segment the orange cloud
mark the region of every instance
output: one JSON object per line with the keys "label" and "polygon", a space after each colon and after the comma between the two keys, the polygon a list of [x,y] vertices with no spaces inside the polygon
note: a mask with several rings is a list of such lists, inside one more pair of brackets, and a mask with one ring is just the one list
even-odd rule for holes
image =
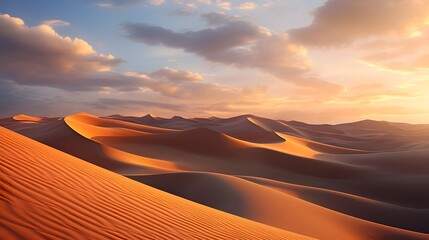
{"label": "orange cloud", "polygon": [[220,8],[224,9],[225,10],[231,10],[232,4],[231,2],[217,0],[215,4],[217,6]]}
{"label": "orange cloud", "polygon": [[43,82],[60,81],[69,77],[77,77],[87,73],[107,71],[124,61],[109,55],[97,54],[90,44],[81,39],[77,38],[72,39],[68,37],[63,37],[56,33],[54,29],[47,25],[41,25],[33,27],[25,26],[23,20],[4,14],[0,16],[0,60],[1,64],[0,71],[0,77],[16,80],[22,83],[35,84]]}
{"label": "orange cloud", "polygon": [[256,9],[258,5],[256,3],[252,2],[243,2],[245,3],[241,3],[237,8],[243,10],[252,10]]}
{"label": "orange cloud", "polygon": [[201,74],[195,72],[178,70],[166,67],[163,67],[157,71],[152,73],[149,75],[151,78],[158,79],[163,79],[171,81],[202,81],[203,79],[202,75],[199,75]]}
{"label": "orange cloud", "polygon": [[360,48],[363,50],[372,52],[372,53],[360,59],[365,63],[380,69],[382,69],[399,72],[414,72],[425,69],[429,69],[429,45],[427,44],[429,41],[429,26],[419,29],[419,35],[399,38],[387,38],[367,43]]}
{"label": "orange cloud", "polygon": [[307,27],[291,30],[290,33],[294,40],[306,45],[323,46],[331,46],[348,44],[360,39],[375,36],[382,36],[395,35],[408,36],[427,23],[429,16],[429,1],[423,0],[379,0],[373,1],[351,0],[328,0],[324,5],[315,10],[313,23]]}

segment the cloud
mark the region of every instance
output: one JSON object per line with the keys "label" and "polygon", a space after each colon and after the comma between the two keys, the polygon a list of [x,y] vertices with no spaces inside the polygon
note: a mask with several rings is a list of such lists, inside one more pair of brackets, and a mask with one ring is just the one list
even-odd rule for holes
{"label": "cloud", "polygon": [[231,98],[238,90],[218,84],[205,82],[202,75],[196,72],[186,71],[163,67],[156,71],[147,73],[120,73],[111,71],[110,69],[123,61],[112,56],[99,54],[85,41],[77,38],[73,39],[58,35],[51,27],[44,25],[33,27],[27,27],[21,19],[11,17],[7,15],[0,15],[0,82],[11,81],[15,84],[31,86],[49,87],[73,91],[96,91],[106,93],[135,91],[139,92],[152,91],[168,97],[179,99],[201,99],[208,100],[223,97]]}
{"label": "cloud", "polygon": [[123,24],[126,35],[130,39],[152,45],[162,45],[173,48],[181,49],[187,52],[196,54],[211,62],[233,66],[240,68],[254,68],[262,70],[271,74],[280,79],[287,81],[309,88],[318,88],[321,86],[327,91],[333,94],[341,91],[342,87],[315,77],[308,77],[307,74],[312,70],[312,61],[308,58],[306,49],[302,45],[296,44],[291,42],[287,34],[272,34],[269,30],[250,21],[244,18],[232,16],[221,13],[209,13],[201,16],[207,23],[209,27],[198,31],[175,32],[164,28],[143,23],[127,23]]}
{"label": "cloud", "polygon": [[231,87],[209,82],[205,82],[200,74],[186,71],[184,71],[163,67],[157,71],[150,73],[127,72],[126,77],[141,79],[143,87],[169,97],[180,99],[196,99],[204,101],[207,100],[211,100],[219,98],[232,98],[239,91]]}
{"label": "cloud", "polygon": [[223,1],[221,1],[217,0],[215,4],[217,6],[220,8],[221,8],[228,11],[231,10],[232,4],[231,2]]}
{"label": "cloud", "polygon": [[[36,107],[40,106],[40,99],[34,96],[34,92],[25,88],[15,84],[11,81],[0,81],[0,116],[11,116],[15,115],[19,113],[27,112]],[[45,110],[47,108],[41,108],[41,110]],[[37,114],[42,114],[41,112]]]}
{"label": "cloud", "polygon": [[50,20],[46,20],[41,23],[49,26],[53,28],[58,27],[62,27],[69,26],[70,24],[69,22],[61,20],[52,19]]}
{"label": "cloud", "polygon": [[132,111],[167,112],[175,112],[184,110],[184,104],[178,104],[164,103],[164,99],[150,100],[146,100],[146,96],[134,95],[130,101],[128,94],[124,100],[122,94],[116,94],[106,95],[100,98],[94,98],[94,94],[85,92],[69,93],[60,90],[54,91],[51,89],[42,87],[22,86],[18,85],[11,81],[0,81],[0,116],[13,116],[21,113],[39,116],[66,116],[74,113],[83,111],[92,113],[109,115],[113,113],[128,113]]}
{"label": "cloud", "polygon": [[[237,16],[230,15],[223,13],[212,12],[210,13],[206,13],[201,15],[200,17],[209,25],[216,26],[220,26],[242,21],[246,23],[247,24],[249,24],[249,22],[245,19],[241,17]],[[259,29],[263,32],[267,32],[267,34],[270,34],[268,30],[264,28]],[[259,27],[254,24],[250,23],[254,27]]]}
{"label": "cloud", "polygon": [[425,69],[429,69],[429,45],[427,44],[429,41],[429,26],[426,27],[419,30],[420,34],[405,38],[389,38],[376,40],[368,43],[361,47],[360,50],[371,52],[361,59],[362,62],[378,69],[399,72],[413,72]]}
{"label": "cloud", "polygon": [[386,36],[393,35],[408,36],[417,29],[425,25],[429,19],[429,1],[421,0],[381,0],[373,1],[351,0],[328,0],[324,5],[316,9],[314,13],[314,19],[311,25],[301,28],[289,31],[292,39],[305,45],[324,46],[332,46],[348,44],[360,39],[376,36]]}
{"label": "cloud", "polygon": [[256,3],[252,2],[243,2],[245,3],[241,3],[237,8],[237,9],[244,10],[252,10],[256,9],[258,5]]}
{"label": "cloud", "polygon": [[20,85],[44,86],[62,89],[70,91],[84,91],[117,92],[150,90],[172,98],[190,98],[195,97],[212,98],[216,96],[224,96],[230,89],[224,86],[205,82],[203,78],[199,73],[174,69],[165,67],[150,73],[120,73],[111,71],[111,68],[124,61],[111,56],[99,54],[85,41],[77,38],[73,39],[58,35],[51,27],[44,25],[33,27],[27,27],[21,19],[11,17],[7,15],[0,15],[0,80],[11,80]]}
{"label": "cloud", "polygon": [[369,55],[362,58],[362,62],[381,70],[389,70],[395,72],[413,72],[417,71],[421,69],[429,69],[429,52],[418,56],[412,59],[403,59],[404,56],[399,55],[395,52],[381,52]]}
{"label": "cloud", "polygon": [[308,26],[288,31],[292,40],[307,46],[332,47],[358,43],[358,49],[368,52],[359,61],[377,69],[398,72],[413,72],[429,68],[429,49],[427,43],[429,39],[429,1],[419,0],[387,0],[369,1],[351,0],[347,1],[337,0],[328,0],[325,4],[315,10],[313,23]]}
{"label": "cloud", "polygon": [[[54,85],[60,87],[62,85],[66,88],[73,85],[86,84],[95,86],[94,82],[99,82],[114,67],[124,61],[111,55],[105,55],[96,53],[92,46],[83,40],[78,38],[63,37],[58,34],[48,25],[42,25],[31,27],[26,26],[21,19],[12,17],[6,14],[0,15],[0,78],[13,80],[21,84],[32,85]],[[108,80],[112,80],[109,75]],[[90,74],[87,80],[87,74]]]}
{"label": "cloud", "polygon": [[121,7],[128,7],[140,5],[149,5],[158,6],[163,4],[164,2],[164,0],[109,0],[105,1],[99,2],[98,1],[97,6],[102,7],[118,8]]}
{"label": "cloud", "polygon": [[162,44],[170,47],[183,49],[186,51],[195,53],[209,58],[221,52],[222,53],[230,49],[252,43],[264,36],[269,36],[270,34],[267,29],[247,21],[238,20],[234,21],[230,21],[222,14],[217,14],[219,19],[217,22],[222,25],[197,31],[188,31],[183,33],[177,32],[157,26],[155,26],[143,23],[124,23],[123,26],[128,37],[133,40],[146,43],[152,45],[158,45]]}
{"label": "cloud", "polygon": [[194,10],[198,8],[199,6],[204,5],[212,5],[212,1],[210,0],[173,0],[173,4],[174,3],[182,7],[172,12],[173,15],[189,15],[191,14],[191,10]]}
{"label": "cloud", "polygon": [[165,109],[175,111],[179,111],[183,110],[183,107],[179,105],[151,101],[141,100],[128,100],[122,99],[106,98],[102,98],[94,101],[88,102],[86,103],[89,105],[95,108],[96,109],[109,109],[107,110],[118,109],[123,110],[124,108],[130,110],[128,109],[145,108],[149,107],[156,108]]}
{"label": "cloud", "polygon": [[149,75],[151,78],[156,79],[164,79],[170,81],[202,81],[203,77],[198,73],[187,71],[183,71],[170,68],[166,67],[163,67],[157,71],[150,74]]}

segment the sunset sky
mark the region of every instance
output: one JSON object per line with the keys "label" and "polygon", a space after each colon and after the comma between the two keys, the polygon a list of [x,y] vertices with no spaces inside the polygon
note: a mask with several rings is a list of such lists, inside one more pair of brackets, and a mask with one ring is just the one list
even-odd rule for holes
{"label": "sunset sky", "polygon": [[336,123],[369,119],[416,123],[429,123],[429,0],[310,0],[265,0],[255,1],[191,0],[78,0],[70,1],[48,0],[35,1],[21,0],[1,0],[0,5],[0,117],[23,113],[31,115],[63,116],[82,111],[101,116],[115,114],[140,116],[149,113],[165,117],[180,115],[186,117],[233,116],[248,113],[277,119],[305,121],[311,123]]}

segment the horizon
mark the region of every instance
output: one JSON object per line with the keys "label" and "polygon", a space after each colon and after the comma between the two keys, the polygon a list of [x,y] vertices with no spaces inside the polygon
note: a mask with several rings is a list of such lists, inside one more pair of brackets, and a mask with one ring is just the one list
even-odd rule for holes
{"label": "horizon", "polygon": [[0,162],[2,189],[1,204],[5,210],[0,219],[0,239],[14,240],[77,239],[278,239],[297,240],[312,239],[383,240],[390,239],[429,240],[429,86],[429,0],[79,0],[69,1],[47,0],[0,0]]}
{"label": "horizon", "polygon": [[51,0],[37,1],[16,0],[0,2],[0,108],[0,116],[12,116],[21,113],[44,116],[64,116],[83,111],[102,116],[114,113],[134,116],[149,112],[159,116],[205,117],[210,116],[227,117],[249,114],[275,119],[295,120],[315,124],[334,124],[359,121],[364,119],[415,124],[429,123],[429,108],[424,103],[429,101],[429,2],[416,0],[406,2],[385,0],[363,3],[359,1],[320,0],[312,1],[286,0],[225,1],[221,0],[101,0],[60,2]]}
{"label": "horizon", "polygon": [[86,115],[94,116],[102,118],[108,118],[118,116],[122,117],[141,118],[148,116],[165,120],[173,120],[173,118],[178,117],[191,120],[196,119],[208,119],[212,118],[223,119],[225,120],[240,117],[250,116],[262,118],[276,121],[297,122],[306,124],[311,125],[330,125],[334,126],[337,125],[350,124],[368,121],[374,122],[378,122],[398,124],[421,125],[429,125],[429,123],[419,123],[399,122],[382,120],[368,119],[361,119],[353,121],[333,123],[325,123],[309,122],[301,121],[293,119],[288,119],[272,118],[264,116],[247,113],[238,115],[220,117],[215,115],[202,117],[186,117],[179,115],[161,116],[150,113],[148,113],[141,115],[129,115],[115,114],[101,115],[97,115],[87,112],[77,112],[72,114],[64,115],[56,115],[46,116],[36,115],[32,115],[21,113],[15,115],[5,116],[0,116],[0,119],[12,118],[18,116],[32,117],[51,118],[64,118],[70,116],[83,114]]}

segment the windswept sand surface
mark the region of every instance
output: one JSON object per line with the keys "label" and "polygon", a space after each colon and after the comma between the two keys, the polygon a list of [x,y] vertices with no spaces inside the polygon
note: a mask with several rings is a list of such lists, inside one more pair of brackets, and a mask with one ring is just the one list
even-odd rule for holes
{"label": "windswept sand surface", "polygon": [[165,239],[266,239],[270,238],[281,239],[309,239],[309,238],[228,214],[175,196],[134,181],[76,158],[5,129],[1,127],[0,132],[1,149],[0,147],[2,194],[1,235],[3,239]]}
{"label": "windswept sand surface", "polygon": [[177,116],[170,119],[153,116],[131,117],[116,115],[103,118],[81,113],[61,118],[49,118],[20,115],[0,120],[0,125],[18,133],[2,128],[0,154],[4,187],[2,223],[2,239],[90,238],[95,239],[125,238],[170,239],[300,239],[304,237],[323,239],[429,239],[429,144],[429,125],[414,125],[366,120],[359,122],[335,125],[314,125],[293,121],[279,121],[250,115],[246,115],[225,119],[215,117],[188,119]]}

